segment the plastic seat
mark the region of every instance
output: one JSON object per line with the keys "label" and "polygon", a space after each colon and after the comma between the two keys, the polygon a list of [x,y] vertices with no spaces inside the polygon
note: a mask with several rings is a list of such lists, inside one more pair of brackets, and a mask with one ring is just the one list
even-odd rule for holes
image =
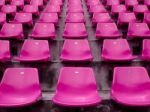
{"label": "plastic seat", "polygon": [[58,23],[58,14],[56,13],[42,13],[38,21],[38,22],[51,23],[55,24],[56,26]]}
{"label": "plastic seat", "polygon": [[17,9],[16,10],[16,6],[12,5],[3,5],[1,9],[1,12],[8,14],[10,14],[14,15],[15,14]]}
{"label": "plastic seat", "polygon": [[102,13],[103,13],[107,12],[105,8],[103,7],[105,6],[99,5],[92,5],[91,7],[90,5],[89,13],[92,14],[97,12]]}
{"label": "plastic seat", "polygon": [[71,38],[69,39],[74,38],[79,38],[77,39],[82,38],[86,38],[88,35],[86,31],[86,29],[84,23],[66,23],[63,35],[64,38]]}
{"label": "plastic seat", "polygon": [[5,6],[5,0],[0,0],[0,9],[4,4]]}
{"label": "plastic seat", "polygon": [[121,12],[123,13],[119,13],[118,22],[119,25],[127,24],[127,25],[131,22],[137,22],[135,14],[131,12]]}
{"label": "plastic seat", "polygon": [[0,11],[0,23],[2,26],[5,22],[6,24],[6,14],[5,13],[1,13]]}
{"label": "plastic seat", "polygon": [[61,5],[49,5],[45,8],[44,12],[51,13],[56,13],[60,14],[61,11],[60,6]]}
{"label": "plastic seat", "polygon": [[28,39],[30,40],[25,40],[20,52],[19,56],[15,57],[15,60],[25,62],[29,62],[44,61],[48,61],[50,57],[50,52],[49,45],[47,40],[34,40]]}
{"label": "plastic seat", "polygon": [[10,44],[8,40],[0,40],[0,62],[2,62],[9,61],[11,57],[10,50]]}
{"label": "plastic seat", "polygon": [[118,29],[115,23],[99,23],[97,24],[96,33],[96,37],[100,39],[103,38],[111,38],[111,39],[120,37],[121,35],[121,34]]}
{"label": "plastic seat", "polygon": [[110,16],[109,13],[94,13],[93,15],[92,22],[93,24],[102,23],[109,23],[113,22],[113,21]]}
{"label": "plastic seat", "polygon": [[150,12],[146,12],[145,14],[144,12],[144,17],[143,22],[148,23],[146,24],[150,24]]}
{"label": "plastic seat", "polygon": [[92,68],[84,67],[63,67],[60,71],[60,73],[57,85],[55,94],[52,100],[54,103],[62,106],[77,107],[81,107],[95,105],[101,102],[101,98],[98,94],[96,83],[93,70]]}
{"label": "plastic seat", "polygon": [[87,40],[85,39],[80,40],[70,39],[66,39],[63,46],[62,51],[60,58],[64,61],[91,61],[93,58],[92,53],[91,55],[90,47]]}
{"label": "plastic seat", "polygon": [[42,8],[44,3],[43,4],[43,0],[31,0],[30,3],[30,5],[35,5]]}
{"label": "plastic seat", "polygon": [[140,13],[144,14],[144,12],[148,12],[148,7],[145,5],[135,5],[134,7],[133,5],[133,10],[135,14],[142,14]]}
{"label": "plastic seat", "polygon": [[127,36],[130,38],[150,38],[150,31],[148,25],[145,23],[129,23],[128,31]]}
{"label": "plastic seat", "polygon": [[87,3],[86,3],[88,7],[88,8],[93,5],[99,5],[100,3],[100,1],[98,0],[87,0]]}
{"label": "plastic seat", "polygon": [[55,28],[53,23],[36,23],[30,36],[31,38],[44,39],[54,39],[56,36]]}
{"label": "plastic seat", "polygon": [[19,12],[21,13],[16,13],[14,20],[11,22],[16,23],[26,24],[31,26],[33,24],[32,19],[32,15],[33,14],[29,13]]}
{"label": "plastic seat", "polygon": [[143,67],[117,67],[114,69],[113,80],[111,92],[112,99],[116,101],[117,103],[122,104],[128,106],[149,106],[150,104],[150,79],[148,74],[145,68]]}
{"label": "plastic seat", "polygon": [[38,6],[34,5],[25,5],[23,9],[23,12],[30,13],[34,14],[34,15],[38,16],[39,14]]}
{"label": "plastic seat", "polygon": [[82,13],[68,13],[66,18],[66,22],[71,23],[85,23],[85,21],[84,14]]}
{"label": "plastic seat", "polygon": [[145,60],[149,61],[150,59],[150,50],[149,46],[150,44],[150,40],[148,39],[144,39],[143,41],[142,54],[142,59]]}
{"label": "plastic seat", "polygon": [[144,0],[144,4],[148,6],[150,6],[150,0]]}
{"label": "plastic seat", "polygon": [[61,0],[52,0],[48,3],[52,5],[57,5],[62,6],[63,5],[63,1]]}
{"label": "plastic seat", "polygon": [[0,87],[0,106],[3,107],[17,107],[27,105],[29,105],[38,101],[42,98],[42,95],[39,81],[38,74],[38,70],[35,68],[7,68],[4,73],[4,75],[1,82]]}
{"label": "plastic seat", "polygon": [[120,3],[120,1],[118,0],[107,0],[106,2],[106,6],[111,8],[112,5],[119,5]]}
{"label": "plastic seat", "polygon": [[112,15],[117,15],[121,12],[126,12],[127,10],[125,5],[112,5],[111,10]]}
{"label": "plastic seat", "polygon": [[11,3],[11,5],[14,5],[20,8],[23,8],[24,4],[24,0],[12,0]]}
{"label": "plastic seat", "polygon": [[67,13],[83,13],[84,12],[82,6],[78,5],[73,5],[75,6],[69,6],[67,10]]}
{"label": "plastic seat", "polygon": [[23,39],[24,35],[23,34],[23,29],[22,24],[17,24],[9,23],[5,23],[2,27],[2,28],[0,32],[0,38],[3,39]]}
{"label": "plastic seat", "polygon": [[132,60],[136,58],[136,56],[132,56],[132,54],[128,43],[126,39],[105,39],[103,43],[102,54],[102,58],[106,61],[128,61]]}
{"label": "plastic seat", "polygon": [[128,7],[133,7],[134,5],[138,5],[138,1],[136,0],[125,0],[125,5]]}

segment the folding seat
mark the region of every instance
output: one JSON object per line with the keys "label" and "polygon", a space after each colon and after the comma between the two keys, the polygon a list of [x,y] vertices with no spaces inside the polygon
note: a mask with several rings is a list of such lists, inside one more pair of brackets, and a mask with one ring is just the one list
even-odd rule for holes
{"label": "folding seat", "polygon": [[75,6],[69,6],[67,10],[67,13],[83,13],[84,12],[82,6],[78,5],[73,5]]}
{"label": "folding seat", "polygon": [[38,70],[35,68],[7,68],[4,73],[4,75],[1,82],[0,87],[0,106],[3,107],[17,107],[22,106],[29,105],[38,101],[42,98],[42,96],[40,84],[38,74]]}
{"label": "folding seat", "polygon": [[85,21],[84,14],[82,13],[68,13],[66,18],[66,22],[71,23],[85,23]]}
{"label": "folding seat", "polygon": [[87,0],[87,3],[86,3],[88,7],[94,5],[99,5],[100,3],[100,1],[98,0]]}
{"label": "folding seat", "polygon": [[84,23],[66,23],[63,35],[64,38],[68,38],[72,39],[72,38],[76,39],[79,38],[77,39],[82,38],[86,38],[88,36]]}
{"label": "folding seat", "polygon": [[120,1],[118,0],[107,0],[106,2],[106,6],[109,8],[111,8],[112,5],[120,5]]}
{"label": "folding seat", "polygon": [[35,40],[27,39],[29,40],[25,40],[20,52],[19,56],[15,57],[15,60],[25,62],[31,62],[48,61],[50,57],[50,52],[49,45],[47,40]]}
{"label": "folding seat", "polygon": [[142,54],[142,59],[145,60],[149,61],[150,59],[150,49],[149,44],[150,46],[150,40],[148,39],[144,39],[143,41]]}
{"label": "folding seat", "polygon": [[120,14],[119,12],[118,23],[120,25],[127,24],[127,25],[131,22],[137,22],[137,20],[135,14],[131,12],[121,12]]}
{"label": "folding seat", "polygon": [[69,0],[68,2],[68,6],[70,4],[74,5],[72,4],[78,5],[82,5],[82,1],[80,0]]}
{"label": "folding seat", "polygon": [[150,79],[148,74],[145,68],[143,67],[117,67],[114,69],[113,80],[111,92],[111,95],[112,99],[116,101],[117,103],[122,104],[128,106],[150,106],[150,86],[149,88],[150,83]]}
{"label": "folding seat", "polygon": [[144,0],[144,4],[148,6],[149,8],[150,4],[150,0]]}
{"label": "folding seat", "polygon": [[30,13],[18,12],[20,13],[16,13],[14,20],[11,22],[16,23],[26,24],[31,26],[33,24],[32,19],[32,14]]}
{"label": "folding seat", "polygon": [[125,0],[125,4],[128,8],[131,7],[133,8],[134,5],[138,5],[138,0]]}
{"label": "folding seat", "polygon": [[3,39],[23,39],[23,37],[24,37],[22,24],[7,23],[5,23],[2,27],[1,31],[0,32],[0,38]]}
{"label": "folding seat", "polygon": [[10,14],[15,15],[17,8],[16,10],[16,6],[12,5],[3,5],[1,9],[1,12],[8,14]]}
{"label": "folding seat", "polygon": [[117,15],[121,12],[126,12],[127,10],[125,5],[112,5],[111,10],[111,12],[113,16],[115,15],[119,16]]}
{"label": "folding seat", "polygon": [[12,0],[11,3],[11,5],[14,5],[22,9],[24,5],[24,0]]}
{"label": "folding seat", "polygon": [[101,102],[102,100],[100,96],[98,94],[97,85],[96,87],[96,82],[93,69],[92,68],[84,67],[63,67],[60,71],[60,73],[57,85],[55,94],[52,100],[55,104],[63,106],[75,107],[79,107],[90,106],[95,105]]}
{"label": "folding seat", "polygon": [[5,0],[0,0],[0,9],[4,4],[5,6]]}
{"label": "folding seat", "polygon": [[89,12],[92,16],[93,13],[100,12],[98,13],[103,13],[107,12],[103,5],[93,5],[91,6],[90,7]]}
{"label": "folding seat", "polygon": [[106,61],[128,61],[132,60],[136,58],[136,56],[133,56],[131,51],[130,48],[130,47],[126,39],[105,39],[103,43],[102,54],[101,56],[103,60],[104,59]]}
{"label": "folding seat", "polygon": [[30,3],[30,5],[35,5],[41,8],[42,8],[44,4],[43,1],[44,0],[31,0]]}
{"label": "folding seat", "polygon": [[121,34],[118,29],[115,23],[98,23],[96,29],[96,37],[100,39],[107,38],[113,38],[111,39],[116,38],[117,38],[121,36]]}
{"label": "folding seat", "polygon": [[58,14],[56,13],[42,13],[40,16],[39,20],[38,21],[38,22],[51,23],[55,24],[56,26],[58,23]]}
{"label": "folding seat", "polygon": [[2,24],[6,23],[6,14],[5,13],[1,13],[0,11],[0,25],[4,25]]}
{"label": "folding seat", "polygon": [[31,13],[37,16],[39,15],[39,13],[38,6],[34,5],[25,5],[23,9],[23,12]]}
{"label": "folding seat", "polygon": [[36,23],[30,36],[31,38],[42,39],[54,39],[56,36],[55,28],[53,23]]}
{"label": "folding seat", "polygon": [[148,25],[145,23],[129,23],[128,31],[127,36],[130,38],[150,38],[150,31]]}
{"label": "folding seat", "polygon": [[0,40],[0,62],[2,62],[9,61],[11,57],[10,50],[10,44],[8,40]]}
{"label": "folding seat", "polygon": [[135,5],[134,7],[133,5],[133,10],[135,14],[144,14],[144,12],[148,12],[148,7],[145,5]]}
{"label": "folding seat", "polygon": [[63,1],[61,0],[50,0],[49,4],[53,5],[57,5],[56,6],[58,5],[61,6],[63,5]]}
{"label": "folding seat", "polygon": [[63,46],[61,54],[60,59],[64,61],[91,61],[93,58],[90,48],[89,43],[88,45],[88,40],[84,39],[80,40],[72,39],[66,39]]}
{"label": "folding seat", "polygon": [[148,23],[146,24],[150,24],[150,12],[146,12],[145,14],[144,12],[144,17],[143,22]]}
{"label": "folding seat", "polygon": [[109,23],[113,22],[113,21],[110,16],[109,13],[95,13],[93,14],[92,23],[97,25],[97,23]]}
{"label": "folding seat", "polygon": [[58,13],[58,15],[59,15],[61,11],[60,6],[61,5],[49,5],[45,8],[44,12],[51,13]]}

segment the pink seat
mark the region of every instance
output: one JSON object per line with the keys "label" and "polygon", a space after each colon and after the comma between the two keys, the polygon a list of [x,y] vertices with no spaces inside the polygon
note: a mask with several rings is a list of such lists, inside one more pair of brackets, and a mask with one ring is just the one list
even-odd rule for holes
{"label": "pink seat", "polygon": [[102,23],[109,23],[113,22],[113,21],[110,16],[109,13],[94,13],[93,15],[92,22],[93,24]]}
{"label": "pink seat", "polygon": [[17,9],[16,10],[16,6],[12,5],[3,5],[1,9],[1,12],[8,14],[10,14],[14,15],[15,14]]}
{"label": "pink seat", "polygon": [[41,89],[38,76],[38,70],[35,68],[7,68],[2,79],[0,86],[0,106],[3,107],[15,107],[27,105],[34,103],[40,100],[42,97]]}
{"label": "pink seat", "polygon": [[91,7],[90,5],[89,13],[92,14],[97,12],[102,13],[103,13],[107,12],[103,5],[92,5]]}
{"label": "pink seat", "polygon": [[135,5],[133,8],[134,13],[137,14],[141,14],[142,13],[143,15],[144,12],[148,12],[148,7],[145,5]]}
{"label": "pink seat", "polygon": [[119,12],[118,23],[119,25],[128,24],[131,22],[137,22],[135,14],[131,12],[121,12],[120,14]]}
{"label": "pink seat", "polygon": [[100,1],[98,0],[87,0],[87,6],[89,7],[93,5],[99,5],[100,3]]}
{"label": "pink seat", "polygon": [[49,45],[47,40],[32,40],[28,39],[30,40],[25,40],[25,41],[21,49],[19,56],[15,57],[15,60],[26,62],[42,61],[48,61],[50,57],[50,52]]}
{"label": "pink seat", "polygon": [[66,23],[63,35],[63,37],[68,38],[79,38],[77,39],[82,38],[86,38],[88,35],[86,31],[86,29],[84,23]]}
{"label": "pink seat", "polygon": [[149,61],[150,59],[150,49],[149,44],[150,46],[150,40],[148,39],[144,39],[143,42],[142,55],[142,59],[145,60]]}
{"label": "pink seat", "polygon": [[10,50],[10,44],[8,40],[0,40],[0,62],[2,62],[9,61],[11,57]]}
{"label": "pink seat", "polygon": [[60,58],[64,61],[91,61],[93,58],[92,53],[91,55],[90,47],[87,40],[85,39],[80,40],[66,39],[63,46],[62,51]]}
{"label": "pink seat", "polygon": [[71,5],[82,5],[82,1],[80,0],[69,0],[68,2],[68,6]]}
{"label": "pink seat", "polygon": [[96,83],[93,70],[92,68],[84,67],[65,67],[60,70],[60,73],[57,85],[55,94],[52,100],[54,103],[59,105],[73,107],[79,107],[95,105],[101,102],[101,99],[99,95],[98,96],[98,91],[96,85]]}
{"label": "pink seat", "polygon": [[134,5],[138,5],[138,0],[125,0],[125,5],[128,7],[133,7]]}
{"label": "pink seat", "polygon": [[145,23],[129,23],[128,31],[127,36],[130,38],[150,38],[150,31],[148,25]]}
{"label": "pink seat", "polygon": [[62,6],[63,5],[63,1],[61,0],[50,0],[49,4],[53,5],[57,5]]}
{"label": "pink seat", "polygon": [[1,31],[0,32],[0,38],[3,39],[9,39],[7,38],[12,39],[23,39],[24,35],[23,34],[23,29],[22,24],[17,24],[9,23],[5,23],[2,27]]}
{"label": "pink seat", "polygon": [[85,21],[84,14],[82,13],[68,13],[66,18],[66,22],[71,23],[85,23]]}
{"label": "pink seat", "polygon": [[38,6],[34,5],[25,5],[23,9],[23,12],[30,13],[31,13],[37,16],[38,14],[39,16],[39,13]]}
{"label": "pink seat", "polygon": [[150,12],[146,12],[145,14],[144,12],[144,17],[143,22],[148,23],[146,24],[150,24]]}
{"label": "pink seat", "polygon": [[56,13],[60,14],[61,11],[60,6],[61,5],[49,5],[45,8],[44,12],[51,13]]}
{"label": "pink seat", "polygon": [[150,6],[150,0],[144,0],[144,4],[148,6]]}
{"label": "pink seat", "polygon": [[24,4],[24,0],[12,0],[11,3],[11,5],[14,5],[20,8],[23,8]]}
{"label": "pink seat", "polygon": [[39,7],[43,7],[44,3],[43,4],[43,0],[31,0],[30,3],[30,5],[35,5]]}
{"label": "pink seat", "polygon": [[51,23],[55,24],[56,26],[58,23],[58,14],[56,13],[42,13],[40,16],[39,20],[38,21],[38,22]]}
{"label": "pink seat", "polygon": [[21,13],[16,13],[14,20],[11,22],[16,23],[18,23],[32,25],[33,24],[32,19],[32,15],[33,14],[29,13],[19,12]]}
{"label": "pink seat", "polygon": [[100,39],[103,38],[113,38],[111,39],[116,38],[117,38],[121,36],[121,34],[118,29],[115,23],[99,23],[97,24],[96,33],[96,37]]}
{"label": "pink seat", "polygon": [[117,67],[114,69],[113,80],[111,92],[112,99],[121,104],[128,106],[150,106],[150,79],[148,74],[145,68],[143,67]]}
{"label": "pink seat", "polygon": [[78,5],[73,5],[75,6],[69,6],[67,10],[68,13],[83,13],[84,12],[82,6]]}
{"label": "pink seat", "polygon": [[0,9],[4,4],[5,6],[5,0],[0,0]]}
{"label": "pink seat", "polygon": [[106,2],[106,6],[109,7],[111,7],[113,5],[119,5],[120,3],[120,1],[118,0],[107,0]]}
{"label": "pink seat", "polygon": [[117,13],[117,15],[121,12],[126,12],[127,10],[125,5],[112,5],[111,10],[112,15],[116,15]]}
{"label": "pink seat", "polygon": [[53,23],[36,23],[30,36],[31,38],[44,39],[54,39],[56,36],[55,28]]}
{"label": "pink seat", "polygon": [[132,60],[136,58],[136,56],[132,56],[132,54],[128,43],[126,39],[105,39],[103,43],[102,54],[103,55],[101,55],[104,60],[109,61],[128,61]]}
{"label": "pink seat", "polygon": [[6,14],[5,13],[1,13],[0,11],[0,25],[4,25],[2,24],[6,23]]}

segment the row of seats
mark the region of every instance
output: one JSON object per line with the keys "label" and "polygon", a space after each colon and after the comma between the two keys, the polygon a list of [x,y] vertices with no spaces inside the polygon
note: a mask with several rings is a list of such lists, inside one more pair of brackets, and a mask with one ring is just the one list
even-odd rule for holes
{"label": "row of seats", "polygon": [[[101,57],[106,61],[129,61],[138,58],[137,56],[133,56],[129,45],[126,39],[105,39],[103,43]],[[33,40],[27,39],[29,40],[25,40],[21,49],[19,56],[15,57],[14,59],[18,61],[23,61],[27,62],[34,61],[48,61],[51,57],[51,55],[48,42],[47,40]],[[63,46],[62,51],[60,55],[60,59],[64,61],[91,61],[93,58],[88,41],[85,39],[80,40],[66,39]],[[5,62],[5,61],[9,61],[11,58],[10,48],[9,41],[5,40],[1,40],[0,43],[0,61]],[[150,60],[150,50],[149,48],[150,40],[146,39],[144,40],[143,41],[142,55],[141,59],[144,60]]]}
{"label": "row of seats", "polygon": [[[82,67],[65,67],[60,70],[60,72],[56,88],[56,91],[52,101],[56,104],[64,106],[79,107],[95,105],[102,102],[102,99],[98,92],[95,78],[93,69],[92,68]],[[7,68],[5,72],[4,73],[0,86],[0,106],[3,107],[12,107],[28,105],[38,101],[42,99],[42,95],[38,74],[38,70],[35,68]],[[116,67],[114,68],[113,77],[113,81],[111,91],[111,96],[113,100],[121,104],[132,106],[149,106],[150,104],[150,91],[149,87],[150,83],[150,79],[146,70],[144,67]]]}

